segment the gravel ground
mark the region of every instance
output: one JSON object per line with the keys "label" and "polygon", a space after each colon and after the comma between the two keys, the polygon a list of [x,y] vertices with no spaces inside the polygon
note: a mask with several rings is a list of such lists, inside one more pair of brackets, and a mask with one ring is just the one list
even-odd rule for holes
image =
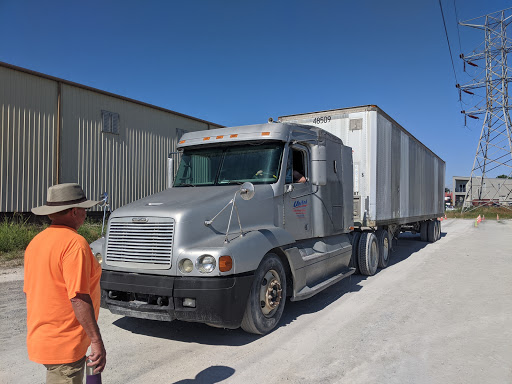
{"label": "gravel ground", "polygon": [[[180,322],[166,323],[121,317],[100,309],[100,325],[108,352],[108,362],[103,377],[105,383],[276,383],[512,383],[512,221],[484,221],[476,228],[473,221],[450,219],[443,222],[442,239],[434,244],[422,243],[417,236],[402,234],[393,254],[390,266],[371,277],[353,276],[302,302],[287,302],[279,328],[264,337],[249,335],[240,330],[227,330],[212,328],[205,325]],[[44,383],[45,368],[28,360],[25,342],[26,333],[25,306],[22,290],[22,269],[0,270],[0,383]]]}

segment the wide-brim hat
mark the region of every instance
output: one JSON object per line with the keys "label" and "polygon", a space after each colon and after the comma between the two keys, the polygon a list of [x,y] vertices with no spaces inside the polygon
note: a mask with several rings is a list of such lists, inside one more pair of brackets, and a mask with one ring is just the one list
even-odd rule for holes
{"label": "wide-brim hat", "polygon": [[80,185],[75,183],[62,183],[64,184],[59,184],[49,187],[47,195],[47,201],[45,205],[32,208],[32,212],[37,215],[48,215],[60,212],[70,208],[78,207],[79,208],[90,208],[99,203],[99,201],[88,200]]}

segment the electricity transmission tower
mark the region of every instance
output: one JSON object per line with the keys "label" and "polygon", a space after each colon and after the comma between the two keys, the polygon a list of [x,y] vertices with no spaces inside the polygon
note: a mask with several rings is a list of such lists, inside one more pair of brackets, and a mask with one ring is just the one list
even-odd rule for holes
{"label": "electricity transmission tower", "polygon": [[[474,119],[479,119],[483,115],[483,122],[480,136],[469,181],[466,185],[466,193],[463,206],[463,211],[470,210],[479,205],[496,205],[509,206],[512,201],[512,127],[509,111],[511,107],[509,101],[508,84],[511,79],[509,75],[508,56],[512,50],[512,46],[507,37],[507,27],[512,20],[512,7],[507,9],[458,23],[462,26],[478,29],[484,32],[484,39],[483,48],[477,49],[468,55],[459,55],[464,62],[464,71],[468,65],[476,75],[470,82],[464,85],[457,84],[458,91],[476,97],[481,96],[481,100],[469,111],[461,111],[465,116]],[[504,175],[508,178],[495,179],[496,175]],[[479,20],[482,24],[476,24]]]}

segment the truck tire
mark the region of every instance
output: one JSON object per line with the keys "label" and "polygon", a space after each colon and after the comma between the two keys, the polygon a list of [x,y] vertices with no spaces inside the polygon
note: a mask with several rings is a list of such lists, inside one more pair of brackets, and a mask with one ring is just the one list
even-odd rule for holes
{"label": "truck tire", "polygon": [[354,274],[360,274],[360,271],[358,263],[358,251],[361,234],[360,232],[354,232],[354,234],[352,242],[352,253],[350,261],[349,267],[355,268],[355,270]]}
{"label": "truck tire", "polygon": [[421,241],[428,241],[428,221],[424,221],[420,223],[420,237]]}
{"label": "truck tire", "polygon": [[429,221],[428,224],[428,228],[427,232],[428,242],[434,243],[437,239],[437,233],[436,229],[437,227],[435,223],[435,221]]}
{"label": "truck tire", "polygon": [[246,307],[241,326],[243,330],[250,333],[263,335],[272,330],[278,323],[282,315],[284,309],[286,297],[286,276],[284,268],[281,261],[278,256],[272,253],[268,253],[263,259],[255,273],[254,280],[250,290],[249,296]]}
{"label": "truck tire", "polygon": [[390,251],[389,236],[387,230],[377,230],[376,234],[379,251],[378,268],[385,268],[388,266],[390,254],[391,250]]}
{"label": "truck tire", "polygon": [[378,246],[377,239],[374,233],[370,232],[363,232],[359,241],[358,258],[359,267],[361,274],[369,276],[374,275],[377,270],[379,258],[379,251]]}
{"label": "truck tire", "polygon": [[441,237],[441,226],[442,222],[438,220],[436,220],[437,228],[437,239],[438,241]]}

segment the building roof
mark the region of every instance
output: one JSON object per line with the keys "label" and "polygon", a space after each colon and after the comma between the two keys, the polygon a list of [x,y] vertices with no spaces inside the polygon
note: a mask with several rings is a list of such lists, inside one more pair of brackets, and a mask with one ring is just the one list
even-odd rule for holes
{"label": "building roof", "polygon": [[63,79],[41,73],[24,68],[13,65],[0,61],[0,66],[39,77],[55,81],[64,84],[80,88],[105,95],[127,101],[137,104],[155,109],[200,122],[219,128],[223,128],[224,126],[201,119],[188,115],[164,108],[140,101],[112,93],[88,86]]}

